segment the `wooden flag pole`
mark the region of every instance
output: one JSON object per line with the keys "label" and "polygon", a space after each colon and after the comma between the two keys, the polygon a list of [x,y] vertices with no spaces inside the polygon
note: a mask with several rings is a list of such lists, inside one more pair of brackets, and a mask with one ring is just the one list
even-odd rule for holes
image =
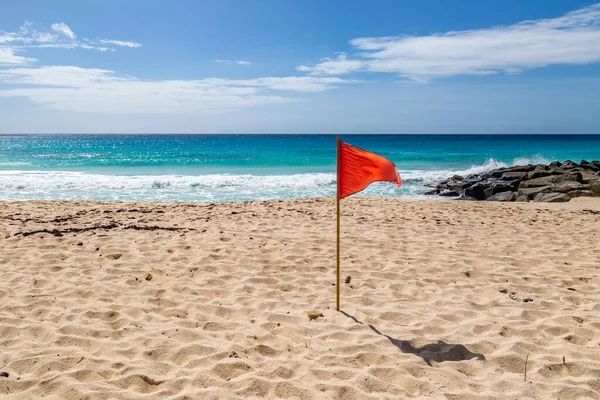
{"label": "wooden flag pole", "polygon": [[341,181],[340,183],[341,171],[341,142],[339,136],[337,138],[337,190],[336,197],[337,219],[337,237],[336,272],[336,310],[340,312],[340,189]]}
{"label": "wooden flag pole", "polygon": [[337,256],[336,280],[336,310],[340,312],[340,200],[338,197],[337,200]]}

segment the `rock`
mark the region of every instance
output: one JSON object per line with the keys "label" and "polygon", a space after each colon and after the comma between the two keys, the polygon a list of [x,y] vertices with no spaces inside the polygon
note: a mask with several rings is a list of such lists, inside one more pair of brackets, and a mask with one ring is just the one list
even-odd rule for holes
{"label": "rock", "polygon": [[[531,200],[540,201],[568,201],[566,197],[591,196],[600,196],[600,160],[587,161],[583,159],[580,164],[568,160],[563,163],[555,160],[547,165],[542,164],[532,165],[519,165],[506,168],[500,168],[481,174],[470,174],[465,177],[457,175],[438,183],[435,190],[430,190],[427,195],[439,195],[449,197],[456,197],[461,200],[480,200],[491,199],[491,201],[527,201]],[[542,197],[541,194],[549,194]]]}
{"label": "rock", "polygon": [[582,172],[582,183],[590,183],[590,181],[597,179],[598,179],[598,175],[595,174],[597,173],[590,171],[585,171],[587,172]]}
{"label": "rock", "polygon": [[550,169],[548,166],[540,164],[536,166],[534,170],[527,173],[527,178],[530,179],[534,179],[551,175]]}
{"label": "rock", "polygon": [[573,172],[571,173],[567,173],[560,175],[553,176],[553,183],[558,183],[562,182],[571,181],[582,182],[582,174],[579,172]]}
{"label": "rock", "polygon": [[491,185],[491,184],[486,185],[485,183],[479,182],[469,187],[464,191],[464,195],[468,197],[473,197],[478,200],[484,200],[485,198],[485,189]]}
{"label": "rock", "polygon": [[559,175],[555,175],[549,176],[523,181],[519,184],[519,188],[529,188],[545,186],[550,186],[550,185],[568,181],[582,182],[582,177],[581,173],[577,172],[572,172],[570,173],[566,173]]}
{"label": "rock", "polygon": [[483,179],[481,177],[476,174],[469,174],[468,176],[467,174],[466,180],[470,182],[475,183],[479,182]]}
{"label": "rock", "polygon": [[502,169],[503,172],[527,172],[531,171],[535,169],[535,166],[529,164],[527,165],[520,165],[509,167]]}
{"label": "rock", "polygon": [[548,186],[552,185],[553,181],[553,176],[545,176],[547,177],[542,177],[525,181],[522,181],[519,185],[519,189],[524,188],[532,188],[537,187]]}
{"label": "rock", "polygon": [[461,196],[454,199],[455,200],[473,201],[478,201],[478,199],[473,197],[461,195]]}
{"label": "rock", "polygon": [[590,180],[589,187],[590,185],[590,189],[594,194],[596,196],[600,196],[600,179],[598,180]]}
{"label": "rock", "polygon": [[455,180],[451,180],[446,184],[446,188],[450,190],[457,191],[461,191],[470,186],[475,182],[470,182],[467,180],[461,180],[459,181]]}
{"label": "rock", "polygon": [[584,188],[589,188],[589,186],[585,186],[578,182],[574,181],[565,181],[567,182],[562,182],[552,186],[551,189],[552,192],[558,192],[565,193],[570,191],[582,189],[582,186],[586,187]]}
{"label": "rock", "polygon": [[[517,184],[505,184],[499,183],[501,184],[493,184],[485,189],[484,192],[485,199],[487,199],[493,195],[504,192],[515,191],[517,190]],[[519,182],[517,181],[513,181],[517,183]],[[499,181],[502,182],[504,181]]]}
{"label": "rock", "polygon": [[600,166],[599,166],[595,164],[587,163],[589,164],[580,164],[580,168],[579,169],[586,171],[591,171],[595,172],[600,170]]}
{"label": "rock", "polygon": [[529,200],[527,196],[523,195],[516,197],[515,203],[516,202],[528,202]]}
{"label": "rock", "polygon": [[574,190],[566,193],[569,197],[573,198],[574,197],[584,197],[582,196],[593,197],[594,195],[594,193],[590,190]]}
{"label": "rock", "polygon": [[2,371],[1,373],[0,371],[0,377],[7,378],[9,377],[9,373],[7,372]]}
{"label": "rock", "polygon": [[550,192],[550,186],[541,186],[543,187],[529,188],[519,188],[518,192],[518,196],[525,196],[530,200],[534,199],[535,196],[540,193],[546,193]]}
{"label": "rock", "polygon": [[535,196],[535,197],[533,201],[536,202],[566,202],[570,201],[571,197],[566,194],[562,193],[540,193]]}
{"label": "rock", "polygon": [[506,192],[502,192],[492,195],[485,200],[490,201],[511,201],[515,200],[516,196],[515,192],[509,191],[504,191]]}
{"label": "rock", "polygon": [[429,191],[423,194],[426,195],[436,195],[438,194],[438,190],[436,189]]}
{"label": "rock", "polygon": [[460,195],[457,191],[453,190],[446,189],[439,193],[439,196],[454,197],[456,197]]}
{"label": "rock", "polygon": [[527,172],[513,171],[515,172],[505,172],[501,175],[501,179],[504,180],[522,179],[527,178]]}
{"label": "rock", "polygon": [[561,166],[562,169],[569,169],[574,168],[578,166],[579,165],[570,160],[566,160]]}

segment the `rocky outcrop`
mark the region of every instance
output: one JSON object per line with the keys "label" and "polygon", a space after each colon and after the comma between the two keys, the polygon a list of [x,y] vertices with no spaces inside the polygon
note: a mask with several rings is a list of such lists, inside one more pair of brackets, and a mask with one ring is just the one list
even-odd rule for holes
{"label": "rocky outcrop", "polygon": [[569,160],[562,162],[554,161],[547,165],[542,164],[534,165],[522,165],[496,169],[485,173],[469,175],[465,177],[456,175],[438,183],[435,189],[426,194],[435,195],[451,197],[460,200],[516,201],[557,202],[565,202],[574,197],[585,196],[600,196],[600,160],[589,161],[583,160],[579,163]]}

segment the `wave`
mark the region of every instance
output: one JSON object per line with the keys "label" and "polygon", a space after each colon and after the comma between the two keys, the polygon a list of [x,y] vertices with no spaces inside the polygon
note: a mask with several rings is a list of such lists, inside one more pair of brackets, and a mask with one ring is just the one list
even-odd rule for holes
{"label": "wave", "polygon": [[[0,200],[30,200],[41,199],[64,200],[99,200],[146,201],[238,201],[331,196],[335,195],[336,185],[336,173],[307,173],[284,175],[223,174],[201,175],[135,175],[131,176],[98,174],[64,171],[37,171],[11,170],[0,172]],[[375,183],[367,188],[362,194],[372,196],[419,197],[432,185],[455,174],[464,175],[481,173],[509,165],[491,158],[482,164],[459,170],[441,169],[400,171],[404,184],[401,189],[387,183]],[[515,159],[514,164],[549,162],[539,157]]]}
{"label": "wave", "polygon": [[429,186],[454,175],[466,176],[472,174],[480,174],[500,168],[505,168],[512,165],[543,164],[547,164],[552,161],[539,155],[528,158],[524,157],[514,158],[511,163],[507,163],[491,158],[487,160],[482,164],[478,165],[471,165],[469,168],[453,170],[449,169],[429,170],[408,170],[401,173],[405,182],[422,182],[424,186]]}
{"label": "wave", "polygon": [[177,201],[232,201],[325,196],[334,195],[336,184],[334,173],[316,173],[285,175],[233,175],[225,174],[203,175],[143,175],[129,176],[94,174],[78,172],[54,171],[0,171],[0,199],[5,200],[47,199],[76,200]]}

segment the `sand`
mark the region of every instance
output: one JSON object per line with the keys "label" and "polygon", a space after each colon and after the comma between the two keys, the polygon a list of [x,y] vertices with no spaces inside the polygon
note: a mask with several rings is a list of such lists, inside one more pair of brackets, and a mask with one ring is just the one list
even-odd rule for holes
{"label": "sand", "polygon": [[[342,313],[335,312],[335,204],[333,199],[298,200],[219,204],[102,203],[92,202],[30,202],[0,203],[0,370],[1,399],[255,399],[270,398],[305,399],[527,399],[600,399],[600,202],[588,198],[564,204],[463,202],[357,198],[343,200],[342,277],[351,276],[351,281],[342,285]],[[307,313],[323,313],[324,317],[309,322]]]}

